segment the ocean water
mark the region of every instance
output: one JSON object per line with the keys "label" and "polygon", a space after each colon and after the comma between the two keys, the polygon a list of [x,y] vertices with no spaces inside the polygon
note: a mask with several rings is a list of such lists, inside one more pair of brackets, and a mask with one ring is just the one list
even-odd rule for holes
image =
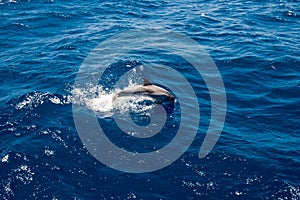
{"label": "ocean water", "polygon": [[[298,0],[280,1],[216,1],[160,1],[76,1],[34,1],[0,0],[0,129],[0,199],[300,199],[300,33],[300,4]],[[146,173],[129,173],[110,168],[91,155],[81,140],[73,118],[73,109],[75,104],[85,108],[96,117],[109,139],[121,148],[136,152],[150,152],[166,146],[175,136],[181,121],[181,107],[194,99],[188,95],[185,102],[176,101],[167,118],[162,133],[150,138],[136,138],[131,135],[124,135],[112,117],[115,113],[111,99],[119,90],[138,84],[142,76],[137,70],[130,74],[120,87],[113,87],[120,77],[133,68],[143,69],[148,63],[166,65],[182,74],[193,88],[201,115],[197,126],[191,121],[191,127],[197,130],[195,138],[183,155],[162,169]],[[206,50],[216,64],[225,86],[227,102],[226,120],[220,137],[214,148],[205,158],[199,159],[198,153],[209,126],[211,115],[211,100],[208,87],[190,63],[176,55],[153,49],[140,49],[110,64],[98,85],[80,88],[74,86],[78,72],[88,56],[102,42],[116,35],[129,30],[156,29],[163,28],[168,31],[183,34],[196,41]],[[146,126],[149,122],[148,111],[156,107],[151,104],[126,105],[123,101],[119,110],[135,109],[131,117],[135,123]],[[186,86],[180,81],[168,81],[169,86],[180,89]],[[198,119],[199,113],[190,112],[189,119]],[[162,75],[170,71],[158,70]]]}

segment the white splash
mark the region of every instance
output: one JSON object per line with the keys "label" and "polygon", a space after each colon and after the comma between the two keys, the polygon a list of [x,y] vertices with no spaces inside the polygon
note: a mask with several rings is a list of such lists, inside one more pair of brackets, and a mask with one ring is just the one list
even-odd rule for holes
{"label": "white splash", "polygon": [[[110,91],[104,89],[100,86],[95,86],[87,89],[85,88],[74,88],[72,91],[72,103],[75,104],[84,106],[93,111],[99,116],[103,117],[107,117],[112,116],[115,111],[122,113],[126,112],[131,111],[139,113],[144,112],[150,110],[153,106],[154,99],[150,97],[144,96],[125,96],[119,97],[114,100],[113,101],[113,97],[122,90],[120,88]],[[125,87],[124,90],[131,90],[139,86],[130,82],[129,86]],[[148,105],[144,103],[149,102]]]}
{"label": "white splash", "polygon": [[4,156],[1,160],[3,162],[8,162],[9,154],[8,154]]}

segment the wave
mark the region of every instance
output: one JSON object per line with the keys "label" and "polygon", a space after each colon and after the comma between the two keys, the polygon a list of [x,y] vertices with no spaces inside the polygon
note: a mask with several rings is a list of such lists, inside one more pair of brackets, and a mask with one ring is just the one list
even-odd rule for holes
{"label": "wave", "polygon": [[27,94],[25,94],[18,98],[11,99],[7,104],[13,105],[14,106],[16,110],[25,110],[27,109],[32,110],[43,105],[51,104],[60,105],[66,105],[71,104],[71,99],[72,99],[70,95],[66,95],[56,94],[49,92],[44,92],[34,91],[36,92],[31,92]]}

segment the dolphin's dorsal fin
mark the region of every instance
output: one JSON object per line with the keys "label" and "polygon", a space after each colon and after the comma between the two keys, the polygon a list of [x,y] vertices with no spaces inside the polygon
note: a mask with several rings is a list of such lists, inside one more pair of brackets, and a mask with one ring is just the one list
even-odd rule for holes
{"label": "dolphin's dorsal fin", "polygon": [[144,83],[143,86],[152,85],[152,84],[148,79],[144,78],[143,79]]}

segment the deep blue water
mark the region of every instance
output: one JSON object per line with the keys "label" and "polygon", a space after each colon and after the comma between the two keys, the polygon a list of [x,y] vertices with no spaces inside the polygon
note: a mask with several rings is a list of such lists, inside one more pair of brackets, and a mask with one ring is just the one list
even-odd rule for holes
{"label": "deep blue water", "polygon": [[[300,199],[300,33],[300,4],[299,0],[281,1],[148,1],[125,1],[121,2],[103,1],[12,1],[0,0],[0,108],[0,199],[194,199]],[[77,72],[87,56],[97,45],[110,37],[127,30],[148,28],[163,27],[168,30],[187,35],[202,45],[216,63],[225,85],[227,98],[227,112],[225,124],[219,141],[206,158],[199,159],[198,154],[200,146],[207,130],[210,118],[210,99],[207,88],[204,82],[187,62],[173,55],[150,51],[137,52],[132,56],[112,64],[111,68],[116,75],[106,77],[108,87],[126,69],[149,62],[165,64],[182,73],[192,85],[197,95],[201,114],[200,123],[195,140],[186,152],[176,161],[163,169],[148,173],[126,173],[109,168],[97,160],[84,148],[74,124],[72,112],[72,91]],[[111,139],[122,147],[141,152],[160,148],[172,139],[180,121],[180,110],[177,105],[166,131],[169,135],[161,135],[149,141],[136,140],[118,135],[120,131],[109,116],[97,115]],[[181,82],[175,83],[176,88],[182,87]]]}

